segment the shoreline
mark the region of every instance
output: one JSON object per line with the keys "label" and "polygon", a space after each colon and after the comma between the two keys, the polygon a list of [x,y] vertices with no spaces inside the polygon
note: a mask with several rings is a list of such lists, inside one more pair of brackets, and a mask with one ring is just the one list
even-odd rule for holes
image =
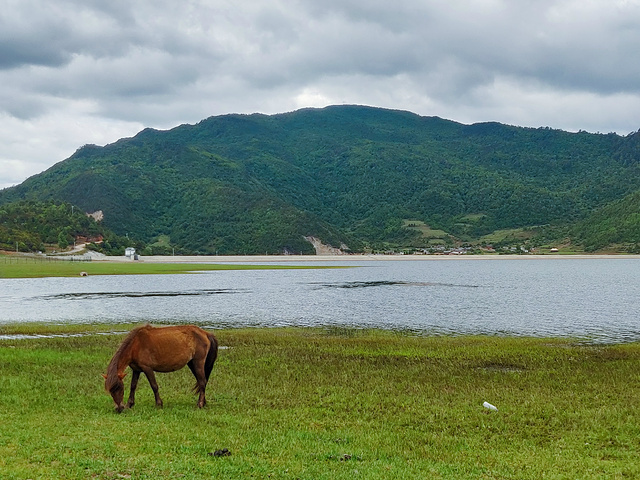
{"label": "shoreline", "polygon": [[[586,254],[566,255],[543,254],[535,255],[368,255],[256,255],[202,256],[140,256],[138,261],[149,263],[279,263],[302,262],[354,262],[419,261],[492,260],[556,260],[579,259],[640,259],[640,255],[630,254],[610,255],[598,254],[590,255]],[[107,256],[97,261],[136,262],[126,257]]]}

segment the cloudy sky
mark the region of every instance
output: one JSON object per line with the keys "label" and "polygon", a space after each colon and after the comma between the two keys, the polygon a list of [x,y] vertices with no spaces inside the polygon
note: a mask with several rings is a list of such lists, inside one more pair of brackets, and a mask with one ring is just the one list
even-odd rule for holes
{"label": "cloudy sky", "polygon": [[115,0],[0,0],[0,188],[16,184],[70,156],[81,144],[107,144],[149,127],[164,129],[226,113],[279,113],[306,107],[348,103],[409,110],[422,115],[434,115],[464,123],[496,121],[515,125],[625,134],[640,129],[640,0]]}

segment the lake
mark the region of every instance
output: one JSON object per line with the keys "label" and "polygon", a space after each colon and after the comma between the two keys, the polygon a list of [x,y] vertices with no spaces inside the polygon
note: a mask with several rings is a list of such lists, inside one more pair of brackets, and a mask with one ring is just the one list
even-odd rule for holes
{"label": "lake", "polygon": [[294,270],[216,271],[195,274],[26,279],[0,279],[0,323],[27,322],[69,323],[192,322],[210,328],[257,326],[321,326],[396,329],[428,334],[475,334],[533,336],[576,337],[596,342],[617,342],[640,340],[640,259],[619,258],[575,259],[570,258],[494,260],[439,260],[348,262],[331,262],[326,264],[348,266],[353,268]]}

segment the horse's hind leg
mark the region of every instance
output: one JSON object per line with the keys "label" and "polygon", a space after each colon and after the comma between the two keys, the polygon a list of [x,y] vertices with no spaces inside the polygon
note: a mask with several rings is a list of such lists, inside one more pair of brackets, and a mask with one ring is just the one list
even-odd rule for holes
{"label": "horse's hind leg", "polygon": [[155,404],[159,407],[163,407],[163,403],[159,395],[158,386],[153,370],[149,368],[146,368],[142,370],[145,374],[153,391],[155,399]]}
{"label": "horse's hind leg", "polygon": [[126,407],[129,408],[133,407],[135,403],[135,393],[137,386],[139,378],[141,372],[136,370],[133,370],[133,375],[132,373],[130,392],[128,401]]}
{"label": "horse's hind leg", "polygon": [[197,404],[198,408],[203,408],[206,404],[205,392],[207,383],[207,381],[204,370],[204,362],[193,359],[187,364],[196,379],[196,385],[193,390],[199,393],[199,398]]}

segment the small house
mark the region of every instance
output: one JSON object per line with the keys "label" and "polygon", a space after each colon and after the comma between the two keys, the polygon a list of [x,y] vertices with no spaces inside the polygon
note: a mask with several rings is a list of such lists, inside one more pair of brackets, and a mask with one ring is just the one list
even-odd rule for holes
{"label": "small house", "polygon": [[135,255],[135,248],[131,247],[127,247],[125,250],[125,256],[129,258],[133,258]]}

